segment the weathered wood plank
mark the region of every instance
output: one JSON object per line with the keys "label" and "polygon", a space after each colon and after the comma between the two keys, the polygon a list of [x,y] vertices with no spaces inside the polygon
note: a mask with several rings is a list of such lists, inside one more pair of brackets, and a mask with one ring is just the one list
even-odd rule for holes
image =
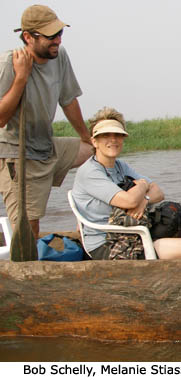
{"label": "weathered wood plank", "polygon": [[80,336],[94,339],[117,340],[126,341],[130,340],[143,341],[172,341],[181,340],[181,275],[181,261],[161,261],[116,261],[112,262],[102,261],[82,262],[76,263],[32,262],[19,263],[0,261],[0,336],[12,335],[57,336],[65,335],[72,336]]}

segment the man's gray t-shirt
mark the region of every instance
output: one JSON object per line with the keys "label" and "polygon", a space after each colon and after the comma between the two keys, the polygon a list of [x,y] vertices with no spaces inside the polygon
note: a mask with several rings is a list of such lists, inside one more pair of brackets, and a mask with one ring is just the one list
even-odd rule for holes
{"label": "man's gray t-shirt", "polygon": [[[57,58],[50,60],[44,64],[33,63],[33,67],[26,86],[26,152],[27,158],[37,160],[47,160],[53,153],[52,137],[53,133],[52,126],[58,102],[62,108],[71,103],[73,99],[81,95],[82,93],[73,71],[69,58],[63,46],[61,46]],[[4,128],[0,128],[0,158],[18,158],[19,130],[19,106],[15,113]],[[12,50],[0,55],[0,100],[7,93],[11,86],[15,76],[12,61]]]}
{"label": "man's gray t-shirt", "polygon": [[[81,215],[91,222],[101,224],[107,224],[112,208],[110,204],[111,199],[119,192],[122,191],[120,187],[116,185],[123,180],[125,175],[133,177],[135,179],[145,178],[149,183],[153,182],[149,178],[136,173],[127,163],[117,158],[114,168],[106,168],[94,159],[96,158],[92,156],[80,167],[78,169],[75,177],[72,194],[79,211],[80,211]],[[87,250],[90,252],[105,243],[105,233],[94,229],[94,230],[85,226],[84,229],[85,242]]]}

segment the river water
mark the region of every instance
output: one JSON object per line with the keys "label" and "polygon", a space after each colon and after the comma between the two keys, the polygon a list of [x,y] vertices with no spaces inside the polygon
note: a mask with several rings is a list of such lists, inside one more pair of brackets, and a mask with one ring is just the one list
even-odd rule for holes
{"label": "river water", "polygon": [[[0,338],[0,361],[58,361],[62,362],[69,361],[88,361],[92,362],[111,361],[122,361],[126,362],[133,361],[162,361],[171,362],[181,361],[181,342],[163,343],[143,343],[139,344],[127,343],[109,343],[90,341],[83,339],[59,337],[61,338]],[[165,194],[165,199],[170,200],[181,201],[181,193],[180,189],[181,181],[181,151],[158,151],[152,152],[130,154],[123,156],[125,160],[140,173],[148,176],[160,185]],[[71,231],[76,229],[76,221],[70,209],[67,198],[67,191],[72,188],[76,170],[71,170],[67,176],[61,188],[53,188],[48,203],[46,215],[41,221],[41,231],[50,231],[51,225],[51,232],[56,231]],[[0,216],[7,215],[1,198],[0,198]]]}
{"label": "river water", "polygon": [[[181,194],[180,190],[181,182],[181,151],[158,151],[160,152],[139,153],[126,155],[122,158],[133,167],[134,167],[137,172],[148,176],[160,185],[165,194],[165,198],[177,201],[181,201]],[[76,170],[71,170],[67,176],[61,188],[53,188],[52,192],[49,199],[46,216],[41,221],[41,230],[46,232],[51,224],[52,231],[62,230],[63,231],[67,231],[74,230],[76,226],[76,221],[70,209],[67,198],[67,191],[72,188]]]}
{"label": "river water", "polygon": [[[158,151],[152,152],[139,153],[124,155],[123,159],[135,169],[139,173],[148,176],[158,183],[164,192],[167,200],[181,201],[181,194],[180,190],[181,180],[181,151]],[[67,191],[72,188],[76,170],[74,169],[69,172],[60,188],[53,188],[49,199],[45,217],[40,220],[40,228],[42,232],[49,231],[51,225],[51,232],[60,231],[71,231],[76,229],[76,221],[70,209],[67,197]],[[0,216],[6,216],[6,211],[2,202],[2,198],[0,195]]]}

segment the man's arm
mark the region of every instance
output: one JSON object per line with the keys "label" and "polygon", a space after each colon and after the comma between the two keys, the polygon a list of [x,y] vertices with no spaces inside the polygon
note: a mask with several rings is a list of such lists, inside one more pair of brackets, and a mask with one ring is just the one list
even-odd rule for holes
{"label": "man's arm", "polygon": [[11,118],[16,111],[17,108],[24,89],[27,81],[32,69],[33,58],[25,49],[21,49],[13,52],[13,66],[15,73],[15,77],[13,82],[10,88],[0,101],[0,127],[3,128]]}
{"label": "man's arm", "polygon": [[64,113],[67,118],[73,127],[77,132],[80,136],[82,141],[92,145],[90,138],[90,134],[83,119],[80,107],[77,98],[75,98],[69,105],[62,107]]}

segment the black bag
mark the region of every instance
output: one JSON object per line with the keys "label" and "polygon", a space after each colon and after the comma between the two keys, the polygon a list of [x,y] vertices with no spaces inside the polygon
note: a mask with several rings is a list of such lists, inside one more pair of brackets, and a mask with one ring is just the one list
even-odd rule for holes
{"label": "black bag", "polygon": [[127,191],[136,185],[133,181],[134,181],[134,178],[130,176],[124,176],[124,180],[118,183],[117,186],[118,186],[124,190],[125,191]]}
{"label": "black bag", "polygon": [[176,202],[170,201],[164,201],[159,205],[155,207],[154,211],[150,211],[149,214],[151,221],[152,226],[150,229],[150,233],[153,240],[166,237],[173,237],[178,233],[181,228],[181,204]]}

